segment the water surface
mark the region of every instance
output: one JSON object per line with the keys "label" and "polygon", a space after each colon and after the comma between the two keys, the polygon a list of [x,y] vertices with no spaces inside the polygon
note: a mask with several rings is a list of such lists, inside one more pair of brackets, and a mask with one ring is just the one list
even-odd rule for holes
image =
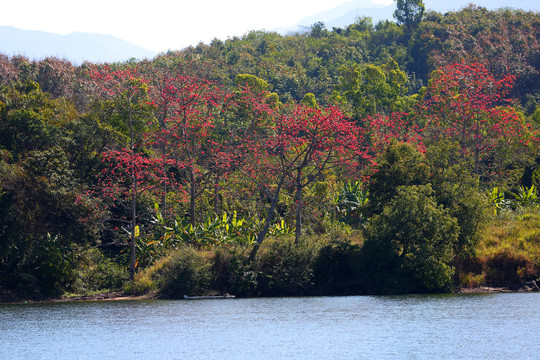
{"label": "water surface", "polygon": [[540,293],[515,294],[478,294],[287,298],[265,298],[225,300],[127,301],[0,305],[0,359],[282,359],[540,359]]}

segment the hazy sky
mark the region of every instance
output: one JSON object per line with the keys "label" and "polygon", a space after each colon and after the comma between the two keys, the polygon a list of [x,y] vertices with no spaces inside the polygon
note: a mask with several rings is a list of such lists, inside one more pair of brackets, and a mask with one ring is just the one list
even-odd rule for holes
{"label": "hazy sky", "polygon": [[[88,1],[60,0],[11,0],[3,2],[0,26],[12,26],[27,30],[38,30],[61,34],[66,34],[76,31],[109,34],[155,51],[164,51],[168,49],[181,49],[189,45],[195,45],[201,41],[207,43],[214,38],[225,39],[229,36],[242,35],[251,30],[272,29],[279,26],[291,26],[306,17],[338,6],[352,0],[175,0],[92,0]],[[391,4],[394,0],[371,0],[371,2],[382,4]]]}

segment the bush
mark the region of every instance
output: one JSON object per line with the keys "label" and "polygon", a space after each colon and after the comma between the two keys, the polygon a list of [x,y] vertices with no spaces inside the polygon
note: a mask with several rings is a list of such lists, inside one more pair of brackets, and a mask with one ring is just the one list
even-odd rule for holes
{"label": "bush", "polygon": [[371,293],[401,293],[446,291],[451,288],[454,268],[450,265],[454,257],[453,248],[458,239],[459,229],[456,219],[452,218],[442,206],[438,206],[433,198],[433,191],[430,185],[401,187],[397,189],[397,194],[384,209],[382,213],[372,218],[365,231],[365,243],[362,250],[363,256],[363,264],[366,274],[364,281],[366,290]]}
{"label": "bush", "polygon": [[12,290],[20,297],[57,297],[67,290],[76,278],[73,251],[60,236],[47,234],[42,236],[30,237],[17,240],[21,241],[16,245],[6,245],[4,249],[7,255],[3,260],[0,256],[0,286]]}
{"label": "bush", "polygon": [[127,295],[135,295],[135,296],[147,294],[155,290],[157,284],[145,273],[136,273],[133,281],[125,283],[123,291]]}
{"label": "bush", "polygon": [[77,279],[72,287],[72,291],[81,294],[97,291],[106,290],[114,290],[121,289],[126,281],[129,279],[129,274],[125,266],[123,266],[106,257],[96,248],[92,248],[83,251],[78,260],[79,265],[77,271]]}
{"label": "bush", "polygon": [[[484,260],[482,272],[486,280],[486,285],[497,286],[509,286],[536,279],[540,276],[540,211],[533,209],[521,209],[515,212],[501,212],[483,229],[477,251],[477,257]],[[471,271],[469,268],[464,270]]]}
{"label": "bush", "polygon": [[358,244],[353,244],[350,240],[344,239],[336,239],[321,248],[318,253],[313,265],[314,273],[313,280],[316,293],[322,295],[332,295],[355,294],[362,293],[360,264],[361,248]]}
{"label": "bush", "polygon": [[252,265],[257,274],[258,291],[260,295],[269,296],[282,296],[309,295],[313,288],[313,265],[321,244],[317,242],[310,242],[303,239],[296,243],[293,238],[280,237],[279,239],[269,239],[261,249],[257,257]]}
{"label": "bush", "polygon": [[238,296],[252,296],[255,292],[257,285],[257,275],[247,263],[247,260],[243,253],[239,253],[234,249],[217,249],[214,254],[213,261],[212,271],[213,287],[222,294],[228,293]]}
{"label": "bush", "polygon": [[207,294],[210,288],[211,272],[211,264],[205,254],[188,246],[182,246],[169,255],[161,266],[154,275],[160,293],[166,297],[175,298],[181,298],[185,295],[191,296]]}

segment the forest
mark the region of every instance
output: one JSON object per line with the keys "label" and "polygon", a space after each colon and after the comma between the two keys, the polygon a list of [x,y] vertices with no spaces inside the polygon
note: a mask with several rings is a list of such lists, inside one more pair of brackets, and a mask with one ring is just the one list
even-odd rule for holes
{"label": "forest", "polygon": [[76,296],[106,292],[174,298],[199,295],[274,296],[421,293],[444,292],[487,286],[513,289],[538,288],[534,281],[540,278],[540,14],[513,9],[488,10],[474,5],[444,14],[425,10],[422,1],[398,1],[394,21],[372,22],[371,18],[360,18],[346,28],[327,29],[323,23],[315,23],[305,32],[286,35],[262,31],[160,54],[152,59],[134,59],[121,63],[72,65],[69,61],[52,57],[39,60],[0,55],[0,299],[35,299]]}

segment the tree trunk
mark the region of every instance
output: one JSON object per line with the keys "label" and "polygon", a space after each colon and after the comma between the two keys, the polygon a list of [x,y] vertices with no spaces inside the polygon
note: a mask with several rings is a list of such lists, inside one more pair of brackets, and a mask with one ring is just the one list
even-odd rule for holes
{"label": "tree trunk", "polygon": [[[166,203],[167,195],[167,188],[168,170],[167,165],[163,165],[163,175],[162,192],[163,190],[161,201],[161,214],[164,221],[167,217],[167,201]],[[167,117],[167,109],[165,108],[162,116],[159,120],[161,130],[166,129],[166,125],[165,120]],[[161,155],[163,159],[165,158],[166,148],[166,143],[162,140],[160,146]]]}
{"label": "tree trunk", "polygon": [[133,179],[134,183],[132,189],[132,202],[131,206],[132,218],[132,228],[131,235],[130,250],[131,254],[130,269],[130,280],[133,281],[134,279],[136,259],[136,238],[135,233],[137,225],[136,216],[136,212],[137,190],[137,184],[134,174]]}
{"label": "tree trunk", "polygon": [[300,239],[301,235],[301,225],[302,217],[301,219],[302,203],[302,194],[301,173],[299,169],[296,181],[296,220],[295,239],[295,243],[298,243]]}
{"label": "tree trunk", "polygon": [[130,140],[131,162],[132,192],[132,200],[131,207],[132,223],[130,247],[130,280],[133,281],[134,279],[136,259],[136,248],[135,243],[136,239],[135,234],[135,230],[137,225],[136,216],[137,187],[137,181],[135,172],[134,159],[134,137],[131,108],[128,115],[129,119],[130,131]]}
{"label": "tree trunk", "polygon": [[219,205],[219,179],[220,179],[219,175],[216,175],[216,178],[214,186],[214,212],[217,216],[218,215]]}
{"label": "tree trunk", "polygon": [[273,198],[271,204],[270,208],[265,219],[264,227],[258,236],[255,244],[250,254],[248,261],[250,263],[254,260],[257,253],[263,241],[269,230],[270,224],[273,219],[274,210],[277,204],[279,197],[280,191],[285,179],[285,175],[282,175],[279,183]]}
{"label": "tree trunk", "polygon": [[474,154],[475,158],[474,171],[475,175],[479,175],[479,155],[480,149],[479,126],[479,122],[477,117],[475,116],[476,129],[475,130],[475,147]]}
{"label": "tree trunk", "polygon": [[195,226],[195,184],[193,170],[194,169],[190,168],[190,219],[191,225]]}

